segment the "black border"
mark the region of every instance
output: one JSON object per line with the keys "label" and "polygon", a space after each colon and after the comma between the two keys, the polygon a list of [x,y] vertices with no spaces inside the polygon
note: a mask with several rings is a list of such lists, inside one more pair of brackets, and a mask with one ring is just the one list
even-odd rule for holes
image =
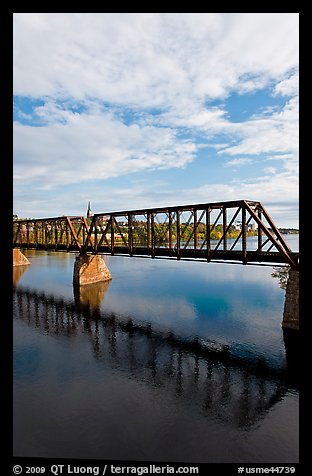
{"label": "black border", "polygon": [[[137,462],[90,460],[55,459],[43,458],[27,458],[13,457],[13,427],[12,423],[13,407],[12,383],[13,379],[12,350],[13,337],[11,320],[12,302],[8,296],[12,296],[12,257],[11,253],[13,200],[13,129],[12,125],[13,113],[12,103],[13,95],[13,12],[24,12],[27,6],[28,13],[40,11],[44,11],[44,5],[34,2],[26,4],[24,2],[19,5],[15,2],[12,7],[1,15],[1,26],[2,44],[4,48],[5,60],[1,69],[3,99],[2,112],[1,117],[3,122],[2,127],[4,141],[2,143],[2,167],[5,173],[1,189],[3,195],[1,200],[2,208],[1,247],[2,269],[0,273],[1,278],[1,289],[5,304],[2,309],[1,360],[3,372],[1,381],[2,415],[7,417],[1,427],[3,436],[2,459],[0,466],[6,468],[3,473],[8,475],[13,474],[12,469],[13,465],[32,466],[43,466],[47,468],[46,474],[52,474],[47,471],[51,464],[70,464],[80,466],[100,466],[113,464],[123,466],[133,466],[140,467],[152,464],[159,466],[198,466],[200,474],[238,474],[238,468],[242,466],[246,468],[271,468],[275,466],[285,466],[297,468],[295,474],[305,474],[304,466],[308,463],[309,455],[309,450],[304,447],[309,437],[308,426],[306,428],[308,403],[309,367],[306,356],[300,355],[302,368],[298,370],[301,375],[300,408],[300,464],[289,464],[241,463],[207,463],[193,464],[162,462]],[[310,174],[306,174],[303,167],[303,162],[308,163],[310,157],[304,157],[304,152],[302,128],[304,114],[307,110],[306,98],[304,94],[303,79],[308,73],[304,73],[305,54],[304,49],[306,42],[310,40],[304,37],[304,22],[308,15],[302,8],[298,8],[300,20],[300,150],[302,159],[300,161],[300,252],[301,257],[300,270],[300,341],[302,345],[303,351],[309,347],[304,341],[307,337],[308,315],[311,311],[305,309],[304,303],[310,278],[307,273],[306,258],[304,254],[307,244],[308,234],[307,217],[308,211],[306,206],[308,199],[305,195],[311,183]],[[157,7],[163,10],[171,11],[175,9],[167,5],[163,8],[159,3]],[[59,12],[54,3],[49,10]],[[246,9],[235,5],[240,12]],[[247,12],[251,6],[248,3]],[[99,7],[95,5],[96,12]],[[266,474],[278,474],[272,472]]]}

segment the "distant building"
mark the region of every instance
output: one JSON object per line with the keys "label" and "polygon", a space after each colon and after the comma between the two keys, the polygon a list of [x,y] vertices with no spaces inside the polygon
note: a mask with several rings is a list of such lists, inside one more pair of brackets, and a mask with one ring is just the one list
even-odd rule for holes
{"label": "distant building", "polygon": [[87,218],[91,218],[92,216],[91,205],[89,200],[87,211]]}

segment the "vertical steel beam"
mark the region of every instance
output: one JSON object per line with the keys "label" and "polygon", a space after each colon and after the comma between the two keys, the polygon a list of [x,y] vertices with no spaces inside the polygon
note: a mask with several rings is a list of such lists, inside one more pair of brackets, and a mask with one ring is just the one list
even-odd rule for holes
{"label": "vertical steel beam", "polygon": [[38,245],[38,226],[36,221],[34,224],[34,241],[37,249]]}
{"label": "vertical steel beam", "polygon": [[21,243],[21,236],[22,238],[21,229],[21,223],[18,223],[18,226],[16,236],[16,243],[20,244],[19,245],[20,247]]}
{"label": "vertical steel beam", "polygon": [[94,253],[97,253],[98,243],[98,231],[97,227],[98,223],[97,217],[94,217],[93,221],[94,225]]}
{"label": "vertical steel beam", "polygon": [[22,227],[21,223],[19,223],[18,228],[17,237],[17,241],[19,241],[19,244],[21,247],[22,243]]}
{"label": "vertical steel beam", "polygon": [[61,219],[59,222],[59,237],[58,241],[61,246],[63,243],[63,233],[64,235],[63,223]]}
{"label": "vertical steel beam", "polygon": [[223,248],[225,252],[227,249],[227,235],[226,231],[227,227],[227,210],[226,206],[223,206],[223,232],[224,236],[223,241]]}
{"label": "vertical steel beam", "polygon": [[13,223],[13,244],[14,246],[17,242],[18,232],[18,225],[15,223]]}
{"label": "vertical steel beam", "polygon": [[69,228],[67,220],[66,222],[66,247],[68,251],[69,249]]}
{"label": "vertical steel beam", "polygon": [[29,229],[30,225],[31,224],[27,223],[26,228],[26,235],[27,247],[29,247],[29,242],[30,234]]}
{"label": "vertical steel beam", "polygon": [[177,258],[180,259],[181,255],[180,236],[181,238],[180,220],[180,212],[178,209],[176,212],[176,220],[177,232],[176,236],[177,244],[176,242],[177,248]]}
{"label": "vertical steel beam", "polygon": [[150,252],[151,246],[151,213],[147,213],[147,244],[148,252]]}
{"label": "vertical steel beam", "polygon": [[49,242],[52,246],[54,239],[54,230],[53,221],[49,221],[49,228],[50,226],[49,233]]}
{"label": "vertical steel beam", "polygon": [[43,233],[44,241],[43,239],[46,249],[47,247],[47,227],[46,222],[43,222]]}
{"label": "vertical steel beam", "polygon": [[246,232],[246,209],[245,204],[242,204],[242,246],[243,260],[243,264],[246,264],[247,251]]}
{"label": "vertical steel beam", "polygon": [[58,242],[58,223],[59,222],[55,221],[55,226],[54,224],[55,228],[54,230],[55,242],[55,247],[57,250]]}
{"label": "vertical steel beam", "polygon": [[151,253],[153,259],[155,256],[155,215],[153,211],[151,214]]}
{"label": "vertical steel beam", "polygon": [[169,211],[169,248],[171,251],[172,247],[172,213],[173,212]]}
{"label": "vertical steel beam", "polygon": [[115,216],[113,215],[111,215],[111,255],[114,255],[115,237]]}
{"label": "vertical steel beam", "polygon": [[[260,226],[258,224],[258,253],[262,253],[262,230]],[[261,208],[259,208],[257,209],[258,215],[258,217],[261,222],[262,220],[262,212]]]}
{"label": "vertical steel beam", "polygon": [[130,256],[133,256],[133,216],[132,214],[128,214],[128,242],[129,252]]}
{"label": "vertical steel beam", "polygon": [[211,247],[210,227],[210,218],[211,208],[209,207],[207,207],[206,212],[206,241],[207,261],[210,261]]}
{"label": "vertical steel beam", "polygon": [[193,211],[194,217],[194,248],[196,251],[198,244],[198,232],[197,234],[198,226],[197,215],[197,211],[194,207]]}

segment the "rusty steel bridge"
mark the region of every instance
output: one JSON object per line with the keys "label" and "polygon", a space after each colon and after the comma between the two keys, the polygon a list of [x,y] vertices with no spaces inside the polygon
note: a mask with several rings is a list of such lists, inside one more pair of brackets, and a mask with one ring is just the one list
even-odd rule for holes
{"label": "rusty steel bridge", "polygon": [[[34,219],[18,219],[13,221],[13,247],[33,249],[77,251],[82,254],[86,253],[136,256],[163,257],[179,259],[192,259],[210,261],[225,261],[240,262],[244,264],[253,263],[271,263],[287,265],[296,270],[299,265],[299,254],[292,251],[260,201],[240,200],[222,202],[186,205],[102,213],[95,214],[89,219],[82,216],[68,216]],[[255,236],[254,240],[246,240],[250,236]]]}

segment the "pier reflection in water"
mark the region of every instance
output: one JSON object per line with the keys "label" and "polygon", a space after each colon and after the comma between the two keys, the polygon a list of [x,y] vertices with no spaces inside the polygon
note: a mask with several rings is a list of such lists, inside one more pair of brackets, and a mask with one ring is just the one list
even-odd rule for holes
{"label": "pier reflection in water", "polygon": [[15,280],[14,299],[14,318],[16,339],[14,448],[16,455],[106,459],[195,462],[258,462],[297,462],[296,434],[287,436],[287,432],[295,418],[297,388],[296,373],[290,373],[286,360],[279,365],[271,365],[270,360],[238,351],[236,347],[204,338],[183,335],[152,322],[138,320],[131,312],[122,314],[105,310],[105,298],[112,283],[100,283],[73,289],[74,298],[66,296],[61,297],[20,285]]}
{"label": "pier reflection in water", "polygon": [[15,287],[18,283],[21,277],[24,273],[27,270],[28,266],[13,266],[13,286]]}

